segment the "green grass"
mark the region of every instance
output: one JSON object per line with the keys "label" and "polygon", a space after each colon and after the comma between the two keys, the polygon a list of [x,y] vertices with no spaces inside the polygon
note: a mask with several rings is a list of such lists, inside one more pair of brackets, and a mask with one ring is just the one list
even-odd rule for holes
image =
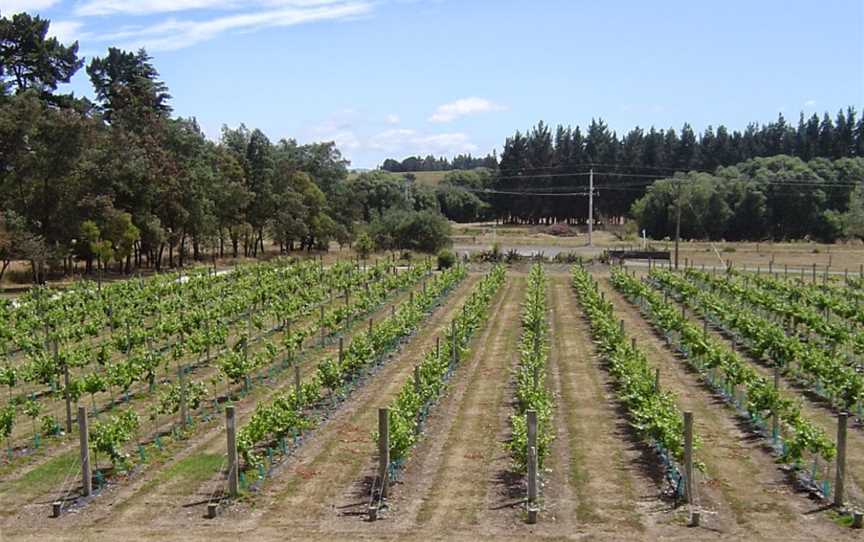
{"label": "green grass", "polygon": [[30,494],[42,493],[56,487],[58,491],[67,478],[74,479],[77,484],[80,476],[80,469],[77,451],[60,455],[31,470],[17,480],[9,482],[5,489],[9,492],[19,494],[23,493]]}
{"label": "green grass", "polygon": [[199,454],[194,454],[172,465],[164,471],[160,476],[164,480],[170,480],[173,482],[195,482],[200,483],[205,481],[216,475],[219,471],[225,458],[221,454],[201,453]]}

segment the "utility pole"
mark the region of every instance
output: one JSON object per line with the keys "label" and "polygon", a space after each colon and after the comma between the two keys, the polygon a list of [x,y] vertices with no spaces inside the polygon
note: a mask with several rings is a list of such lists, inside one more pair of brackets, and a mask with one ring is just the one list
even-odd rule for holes
{"label": "utility pole", "polygon": [[593,168],[591,168],[589,174],[589,201],[588,224],[588,245],[589,247],[593,246]]}
{"label": "utility pole", "polygon": [[679,250],[680,234],[681,212],[681,201],[682,185],[681,180],[678,180],[677,185],[676,210],[676,222],[674,254],[674,265],[676,272],[679,267]]}

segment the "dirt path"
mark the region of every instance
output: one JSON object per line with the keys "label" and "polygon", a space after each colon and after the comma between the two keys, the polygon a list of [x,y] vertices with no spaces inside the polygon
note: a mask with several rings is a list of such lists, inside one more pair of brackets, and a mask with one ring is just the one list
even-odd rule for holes
{"label": "dirt path", "polygon": [[600,280],[602,290],[615,306],[616,314],[624,320],[626,330],[660,371],[662,387],[675,393],[680,408],[694,413],[694,429],[702,443],[696,454],[697,460],[704,462],[706,469],[698,481],[698,495],[703,513],[703,531],[738,537],[773,538],[778,537],[777,526],[783,524],[786,539],[812,540],[849,534],[827,518],[816,514],[820,507],[803,494],[795,492],[786,475],[774,462],[761,439],[750,434],[723,402],[699,382],[697,375],[658,338],[650,324],[642,318],[637,308],[614,290],[606,277]]}
{"label": "dirt path", "polygon": [[673,515],[670,504],[661,499],[662,477],[654,455],[632,432],[615,398],[614,389],[592,344],[590,329],[573,292],[567,275],[557,275],[550,279],[551,346],[547,381],[555,393],[557,407],[555,415],[556,438],[551,451],[543,489],[544,511],[535,532],[563,535],[570,533],[602,534],[614,537],[657,536],[668,531]]}
{"label": "dirt path", "polygon": [[444,336],[450,322],[480,277],[475,275],[470,277],[422,327],[406,348],[399,352],[364,386],[357,391],[349,403],[319,429],[301,449],[289,465],[268,482],[252,508],[241,507],[229,517],[243,529],[258,529],[262,527],[280,527],[295,532],[329,533],[351,529],[362,522],[351,513],[359,508],[365,514],[366,496],[356,494],[354,484],[363,480],[362,474],[377,446],[371,437],[377,422],[377,408],[390,402],[412,374],[414,366],[424,352],[433,348],[437,336]]}
{"label": "dirt path", "polygon": [[518,338],[518,313],[524,292],[525,278],[511,275],[494,302],[484,329],[474,340],[470,357],[462,362],[454,375],[451,387],[432,411],[425,428],[424,437],[414,450],[406,466],[402,481],[394,488],[387,519],[372,524],[356,522],[355,529],[413,537],[419,540],[454,536],[469,533],[475,537],[492,534],[478,530],[478,523],[489,487],[495,484],[492,460],[506,453],[498,439],[500,420],[509,413],[506,394],[510,370],[516,362],[516,346]]}
{"label": "dirt path", "polygon": [[[219,416],[207,423],[199,422],[198,428],[190,438],[178,444],[173,453],[159,460],[151,460],[131,481],[110,486],[82,510],[65,515],[59,520],[68,525],[100,525],[122,515],[137,514],[144,524],[165,518],[166,510],[181,509],[185,516],[201,515],[202,502],[197,511],[183,507],[191,502],[187,496],[202,483],[219,472],[224,451],[224,422]],[[4,509],[11,511],[2,521],[8,526],[13,524],[16,529],[40,526],[50,511],[50,503],[58,493],[57,485],[39,485],[25,476],[19,485],[29,490],[21,494],[9,493],[4,494],[15,503]],[[254,387],[249,395],[236,402],[238,419],[240,424],[252,413],[257,402],[264,400],[294,383],[292,373],[288,370],[280,375],[275,385]],[[321,348],[307,349],[306,355],[300,359],[301,375],[305,377],[314,371],[318,360],[335,355],[338,348],[338,341]],[[371,315],[376,320],[390,315],[391,307],[404,301],[409,295],[407,289],[395,295]],[[74,461],[78,453],[74,450],[57,458],[58,468],[64,468],[75,480],[76,472],[69,469],[63,459],[68,456]],[[366,329],[366,321],[357,320],[345,340],[353,334]],[[7,500],[0,495],[0,502]]]}

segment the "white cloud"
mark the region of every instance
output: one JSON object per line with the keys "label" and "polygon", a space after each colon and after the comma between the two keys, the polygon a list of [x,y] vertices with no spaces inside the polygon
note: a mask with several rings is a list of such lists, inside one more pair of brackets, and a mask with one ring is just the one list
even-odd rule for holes
{"label": "white cloud", "polygon": [[121,40],[120,48],[131,49],[143,46],[152,51],[176,50],[209,40],[225,32],[234,30],[249,31],[270,27],[283,27],[328,20],[338,20],[365,14],[372,10],[373,4],[365,0],[336,3],[307,8],[292,7],[229,15],[202,21],[179,20],[172,18],[151,26],[131,28],[99,36],[100,41],[116,43]]}
{"label": "white cloud", "polygon": [[429,119],[430,122],[443,123],[452,121],[462,117],[475,114],[505,110],[506,108],[491,101],[483,98],[475,97],[457,99],[456,101],[438,106],[435,111]]}
{"label": "white cloud", "polygon": [[806,107],[813,107],[815,106],[817,102],[813,99],[810,99],[806,101],[805,100],[804,105]]}
{"label": "white cloud", "polygon": [[60,43],[68,44],[87,36],[89,34],[82,31],[83,23],[79,21],[52,21],[49,28],[49,37],[56,37]]}
{"label": "white cloud", "polygon": [[51,7],[56,4],[59,0],[0,0],[0,12],[4,16],[21,12],[32,12]]}
{"label": "white cloud", "polygon": [[314,7],[337,3],[340,0],[184,0],[87,0],[77,6],[75,12],[80,16],[93,16],[119,14],[134,15],[147,15],[161,13],[169,13],[205,9],[219,9],[224,10],[256,7],[265,9],[290,7],[303,8]]}
{"label": "white cloud", "polygon": [[386,123],[391,125],[395,125],[400,123],[400,118],[398,115],[394,114],[388,114],[385,118]]}

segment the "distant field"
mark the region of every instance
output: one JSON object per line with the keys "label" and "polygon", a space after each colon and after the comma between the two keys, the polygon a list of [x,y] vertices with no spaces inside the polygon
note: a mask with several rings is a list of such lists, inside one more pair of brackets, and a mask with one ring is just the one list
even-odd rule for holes
{"label": "distant field", "polygon": [[413,173],[419,183],[431,186],[435,186],[439,184],[447,173],[451,171],[419,171]]}
{"label": "distant field", "polygon": [[[411,173],[416,176],[417,181],[422,184],[431,186],[435,186],[439,184],[447,173],[451,171],[416,171]],[[359,172],[353,172],[349,174],[349,180],[358,176]],[[393,174],[401,176],[406,173],[395,173]],[[450,170],[453,171],[460,171],[458,170]]]}

